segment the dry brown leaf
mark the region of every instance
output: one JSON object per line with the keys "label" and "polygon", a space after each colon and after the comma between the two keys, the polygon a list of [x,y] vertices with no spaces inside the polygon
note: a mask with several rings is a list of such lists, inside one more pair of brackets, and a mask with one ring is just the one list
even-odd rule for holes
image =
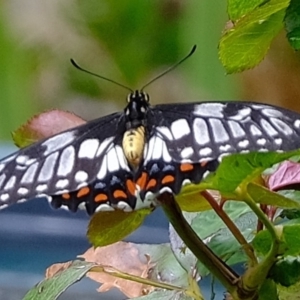
{"label": "dry brown leaf", "polygon": [[[105,266],[109,266],[117,270],[130,274],[144,278],[148,278],[148,272],[153,266],[150,262],[150,258],[147,254],[139,253],[139,251],[133,243],[119,242],[108,246],[88,249],[84,254],[79,256],[89,262],[94,262]],[[121,291],[129,298],[139,297],[148,293],[153,289],[140,283],[139,283],[115,277],[104,273],[88,272],[87,276],[96,281],[103,284],[98,289],[99,292],[104,292],[109,290],[114,287],[118,288]]]}
{"label": "dry brown leaf", "polygon": [[57,263],[52,265],[46,269],[45,275],[46,279],[52,278],[54,276],[58,273],[68,268],[72,263],[72,261],[67,261],[69,262],[61,263]]}

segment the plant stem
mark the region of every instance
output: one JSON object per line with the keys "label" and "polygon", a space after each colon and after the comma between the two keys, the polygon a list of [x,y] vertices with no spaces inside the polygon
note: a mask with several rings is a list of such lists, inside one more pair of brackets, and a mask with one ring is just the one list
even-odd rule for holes
{"label": "plant stem", "polygon": [[[235,299],[240,299],[237,295],[239,294],[238,290],[239,286],[238,283],[240,279],[238,275],[227,265],[208,248],[204,243],[197,235],[185,219],[179,207],[172,194],[168,193],[164,193],[158,197],[158,199],[162,205],[162,207],[168,218],[171,223],[178,234],[186,245],[193,253],[210,271],[214,276],[216,276],[234,298]],[[243,299],[253,299],[255,292],[251,290],[251,295],[249,294]]]}
{"label": "plant stem", "polygon": [[226,225],[236,239],[243,248],[245,252],[248,256],[250,260],[250,266],[253,266],[257,264],[257,259],[255,255],[254,256],[254,251],[252,247],[246,240],[238,228],[235,224],[228,216],[226,213],[220,206],[211,194],[207,191],[202,191],[201,194],[209,203],[217,214],[222,220]]}

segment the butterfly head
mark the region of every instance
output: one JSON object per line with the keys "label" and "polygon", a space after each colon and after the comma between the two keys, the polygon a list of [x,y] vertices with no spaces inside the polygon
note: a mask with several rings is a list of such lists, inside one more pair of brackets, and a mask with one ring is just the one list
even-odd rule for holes
{"label": "butterfly head", "polygon": [[141,125],[145,125],[146,118],[147,112],[149,108],[149,95],[143,91],[139,90],[135,90],[128,95],[127,100],[128,104],[125,109],[124,112],[125,113],[126,125],[127,129],[130,129],[135,128]]}

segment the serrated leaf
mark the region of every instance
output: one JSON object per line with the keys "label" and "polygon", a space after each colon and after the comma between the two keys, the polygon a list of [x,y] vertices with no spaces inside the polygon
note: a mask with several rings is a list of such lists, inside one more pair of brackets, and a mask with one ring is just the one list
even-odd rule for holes
{"label": "serrated leaf", "polygon": [[73,262],[68,268],[62,271],[57,273],[52,277],[48,279],[43,280],[32,289],[24,296],[23,300],[33,300],[31,299],[40,300],[50,300],[48,299],[54,300],[58,298],[66,289],[76,282],[83,278],[86,274],[95,264],[87,262],[77,260]]}
{"label": "serrated leaf", "polygon": [[262,186],[253,183],[249,183],[247,186],[247,191],[248,193],[256,203],[265,204],[279,207],[284,208],[296,208],[300,209],[300,202],[284,197],[284,196],[277,193],[273,192]]}
{"label": "serrated leaf", "polygon": [[247,14],[236,22],[233,27],[226,31],[222,38],[219,45],[219,56],[223,65],[228,73],[234,73],[243,71],[254,67],[263,59],[267,52],[273,39],[283,27],[283,19],[285,14],[285,10],[289,4],[289,0],[271,0],[255,9],[250,13]]}
{"label": "serrated leaf", "polygon": [[298,257],[288,256],[283,259],[279,260],[272,268],[270,271],[269,275],[275,282],[280,284],[283,286],[287,287],[295,284],[300,281],[300,257]]}
{"label": "serrated leaf", "polygon": [[253,152],[245,154],[235,154],[224,157],[220,165],[214,175],[209,177],[203,181],[202,185],[207,184],[208,188],[215,189],[219,191],[222,195],[226,196],[226,194],[230,197],[232,193],[234,193],[237,187],[242,184],[246,185],[250,182],[256,178],[266,169],[279,162],[286,160],[291,157],[300,153],[299,149],[295,151],[287,152],[283,153],[271,152],[264,153],[260,152]]}
{"label": "serrated leaf", "polygon": [[117,242],[121,240],[131,233],[141,225],[146,216],[152,212],[152,209],[147,209],[142,209],[130,212],[125,212],[120,210],[101,212],[94,214],[89,223],[87,235],[89,240],[95,247],[104,246]]}
{"label": "serrated leaf", "polygon": [[84,120],[72,113],[64,111],[56,110],[52,110],[34,116],[24,124],[12,133],[13,140],[17,147],[23,148],[41,139],[49,137],[53,135],[82,124],[87,123]]}
{"label": "serrated leaf", "polygon": [[288,40],[291,45],[295,50],[299,50],[300,48],[300,2],[297,0],[291,0],[290,4],[286,11],[285,22],[285,27],[287,32],[287,36]]}
{"label": "serrated leaf", "polygon": [[228,3],[227,10],[230,20],[235,21],[254,10],[257,7],[267,1],[265,0],[228,0],[227,3]]}

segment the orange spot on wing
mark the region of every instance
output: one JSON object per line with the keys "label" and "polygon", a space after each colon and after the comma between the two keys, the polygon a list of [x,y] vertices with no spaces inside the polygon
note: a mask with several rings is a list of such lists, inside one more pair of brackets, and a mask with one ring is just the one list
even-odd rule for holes
{"label": "orange spot on wing", "polygon": [[62,198],[65,200],[69,200],[71,197],[69,193],[64,193],[63,195],[62,193]]}
{"label": "orange spot on wing", "polygon": [[[128,190],[130,194],[134,196],[135,194],[136,188],[135,184],[132,180],[128,179],[126,182],[127,190]],[[126,193],[124,198],[128,198],[127,197]]]}
{"label": "orange spot on wing", "polygon": [[164,184],[172,182],[175,180],[174,176],[170,175],[166,175],[162,180],[162,184]]}
{"label": "orange spot on wing", "polygon": [[146,190],[156,186],[157,182],[155,179],[151,179],[148,183],[146,187]]}
{"label": "orange spot on wing", "polygon": [[115,190],[113,194],[114,198],[127,198],[127,196],[125,192],[121,190]]}
{"label": "orange spot on wing", "polygon": [[90,188],[88,187],[84,187],[82,188],[78,191],[77,196],[79,198],[84,196],[88,194],[89,194],[90,190]]}
{"label": "orange spot on wing", "polygon": [[108,199],[107,195],[102,193],[103,194],[100,194],[96,195],[94,199],[96,203],[97,202],[104,202],[108,200]]}
{"label": "orange spot on wing", "polygon": [[180,169],[183,173],[184,172],[190,171],[194,169],[194,166],[191,164],[188,163],[184,163],[180,165]]}
{"label": "orange spot on wing", "polygon": [[141,190],[143,190],[145,188],[147,179],[147,174],[148,173],[144,172],[142,174],[136,182],[136,184],[140,186]]}

